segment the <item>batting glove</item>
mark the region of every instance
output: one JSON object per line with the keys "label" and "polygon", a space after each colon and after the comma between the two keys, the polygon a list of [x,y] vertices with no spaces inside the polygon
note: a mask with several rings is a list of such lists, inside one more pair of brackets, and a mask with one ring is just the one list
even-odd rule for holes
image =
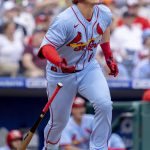
{"label": "batting glove", "polygon": [[62,58],[62,60],[60,64],[59,63],[59,68],[61,68],[62,72],[65,73],[74,73],[75,71],[75,66],[69,66],[68,67],[67,62],[65,58]]}
{"label": "batting glove", "polygon": [[109,75],[111,75],[115,77],[117,76],[119,72],[117,64],[113,58],[114,57],[109,57],[111,58],[106,59],[107,66],[109,67],[110,71]]}

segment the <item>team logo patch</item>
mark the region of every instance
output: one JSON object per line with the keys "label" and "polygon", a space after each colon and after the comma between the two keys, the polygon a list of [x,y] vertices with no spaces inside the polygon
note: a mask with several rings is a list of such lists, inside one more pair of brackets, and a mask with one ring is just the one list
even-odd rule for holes
{"label": "team logo patch", "polygon": [[98,44],[99,43],[95,43],[96,38],[92,38],[90,39],[86,42],[80,42],[82,38],[82,36],[81,32],[78,32],[76,37],[69,43],[66,45],[71,47],[75,50],[73,51],[81,51],[85,49],[89,50],[90,51],[94,50],[92,49],[95,48],[96,48]]}
{"label": "team logo patch", "polygon": [[74,28],[78,27],[79,24],[75,25],[74,24]]}
{"label": "team logo patch", "polygon": [[[76,37],[68,44],[66,45],[72,47],[74,45],[72,44],[76,44],[82,39],[82,35],[81,32],[78,32]],[[74,46],[73,48],[75,48]]]}

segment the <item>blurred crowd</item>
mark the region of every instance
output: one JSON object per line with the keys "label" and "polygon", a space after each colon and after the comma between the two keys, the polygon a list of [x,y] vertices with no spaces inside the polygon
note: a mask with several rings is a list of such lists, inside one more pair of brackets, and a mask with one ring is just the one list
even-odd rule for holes
{"label": "blurred crowd", "polygon": [[[118,63],[119,69],[119,79],[144,79],[150,79],[150,0],[105,0],[105,4],[109,6],[113,14],[113,21],[111,27],[111,47],[114,53],[115,58]],[[98,56],[97,56],[100,63],[102,62],[102,65],[107,76],[108,69],[105,64],[103,60],[103,62],[100,60],[104,57],[101,51],[98,51]]]}
{"label": "blurred crowd", "polygon": [[[62,11],[70,4],[69,0],[0,0],[0,76],[16,76],[37,77],[41,77],[45,75],[45,70],[46,60],[40,60],[37,56],[38,49],[40,46],[43,37],[50,24],[58,13]],[[103,0],[103,3],[108,6],[111,10],[113,14],[113,21],[111,27],[111,47],[115,58],[119,65],[120,74],[118,79],[128,79],[132,78],[145,79],[150,79],[150,10],[150,0]],[[108,73],[108,69],[106,65],[100,48],[98,47],[97,58],[101,65],[105,74],[109,79]]]}

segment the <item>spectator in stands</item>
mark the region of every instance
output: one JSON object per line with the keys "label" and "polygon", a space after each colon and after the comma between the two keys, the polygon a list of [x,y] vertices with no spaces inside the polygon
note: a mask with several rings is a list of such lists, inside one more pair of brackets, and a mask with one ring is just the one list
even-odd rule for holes
{"label": "spectator in stands", "polygon": [[[86,109],[85,107],[85,103],[84,99],[80,97],[76,97],[73,104],[72,112],[72,116],[69,121],[67,125],[62,134],[61,141],[60,139],[60,144],[61,150],[88,150],[89,148],[89,142],[92,131],[92,124],[94,117],[93,115],[85,114]],[[109,146],[110,150],[125,150],[125,147],[123,142],[119,136],[120,135],[113,134],[112,135],[109,142]]]}
{"label": "spectator in stands", "polygon": [[5,21],[9,21],[8,20],[14,21],[14,19],[18,14],[18,9],[15,3],[15,2],[8,0],[9,1],[4,1],[2,5],[3,14],[3,18],[1,18]]}
{"label": "spectator in stands", "polygon": [[13,21],[15,23],[16,27],[16,37],[17,35],[19,39],[23,40],[23,38],[27,35],[27,31],[23,25],[19,20],[19,16],[21,13],[21,8],[14,2],[10,0],[3,2],[3,17],[1,18],[2,22],[1,24],[0,31],[1,33],[3,30],[3,23],[10,21]]}
{"label": "spectator in stands", "polygon": [[134,70],[132,76],[134,77],[132,78],[145,79],[150,79],[150,29],[148,29],[144,31],[143,34],[142,39],[143,37],[143,43],[146,50],[144,57],[144,59],[138,63]]}
{"label": "spectator in stands", "polygon": [[150,102],[150,89],[148,90],[146,90],[143,95],[142,100],[145,101]]}
{"label": "spectator in stands", "polygon": [[16,76],[18,72],[19,68],[19,61],[21,60],[22,56],[23,49],[24,47],[22,42],[20,38],[15,34],[16,28],[16,26],[14,22],[12,21],[8,21],[3,24],[3,34],[0,34],[0,67],[0,75]]}
{"label": "spectator in stands", "polygon": [[45,70],[46,62],[45,60],[42,60],[37,57],[38,49],[39,48],[42,41],[44,34],[45,36],[45,31],[43,30],[35,30],[33,34],[33,36],[31,36],[27,45],[24,52],[22,62],[25,69],[25,73],[24,71],[25,76],[32,77],[41,77],[45,75],[45,71],[43,70]]}
{"label": "spectator in stands", "polygon": [[142,0],[141,3],[141,7],[138,14],[139,14],[139,16],[146,18],[149,20],[150,20],[150,10],[149,12],[150,6],[150,1],[148,0]]}
{"label": "spectator in stands", "polygon": [[43,12],[44,9],[44,12],[48,13],[49,11],[49,10],[53,12],[54,16],[55,17],[61,10],[62,12],[62,8],[60,6],[60,1],[58,0],[43,0],[45,1],[41,0],[36,2],[36,7],[37,11],[35,12]]}
{"label": "spectator in stands", "polygon": [[15,23],[19,25],[17,26],[20,26],[20,28],[22,27],[24,31],[25,36],[28,35],[32,35],[33,32],[36,27],[36,25],[34,17],[34,6],[32,5],[29,4],[31,3],[26,3],[24,0],[22,6],[18,7],[18,15],[14,17]]}
{"label": "spectator in stands", "polygon": [[148,43],[149,43],[147,38],[148,38],[150,33],[150,29],[146,29],[146,31],[145,29],[142,35],[143,47],[142,51],[141,51],[137,54],[137,58],[136,62],[138,62],[136,64],[140,63],[141,61],[147,58],[148,58],[149,54],[149,49],[150,49],[148,45]]}
{"label": "spectator in stands", "polygon": [[[141,4],[142,2],[138,0],[126,0],[126,7],[128,8],[126,8],[128,12],[133,14],[135,15],[135,19],[134,19],[133,23],[137,25],[143,30],[148,29],[146,28],[150,28],[150,25],[149,18],[145,18],[143,15],[143,10],[141,8],[142,5]],[[122,25],[123,23],[121,18],[118,22],[118,25]]]}
{"label": "spectator in stands", "polygon": [[35,15],[36,27],[36,28],[41,29],[47,30],[49,26],[50,22],[51,23],[53,15],[53,13],[54,12],[50,11],[47,13],[43,12],[39,12],[39,15],[38,13],[36,17]]}
{"label": "spectator in stands", "polygon": [[1,147],[0,150],[18,150],[21,145],[22,140],[23,138],[22,133],[18,130],[13,130],[9,132],[7,136],[6,141],[7,145],[5,147]]}
{"label": "spectator in stands", "polygon": [[117,134],[113,133],[110,138],[108,144],[109,145],[109,149],[107,150],[126,150],[125,144],[124,143],[121,137]]}
{"label": "spectator in stands", "polygon": [[134,18],[135,20],[135,15],[127,11],[123,13],[123,21],[125,23],[121,26],[116,28],[113,32],[111,36],[111,46],[113,51],[114,49],[114,54],[115,54],[118,59],[119,57],[119,61],[123,63],[128,70],[128,72],[130,75],[134,66],[134,56],[138,51],[142,50],[142,40],[141,38],[142,32],[141,28],[133,24]]}
{"label": "spectator in stands", "polygon": [[7,128],[3,127],[0,127],[0,147],[6,146],[5,145],[6,143],[6,139],[8,132]]}
{"label": "spectator in stands", "polygon": [[72,117],[71,117],[67,126],[64,130],[62,134],[62,137],[60,143],[62,150],[85,150],[89,149],[89,143],[90,135],[92,131],[92,123],[94,118],[93,115],[91,115],[85,114],[86,109],[85,108],[85,102],[83,98],[77,97],[74,102],[73,104],[72,113]]}
{"label": "spectator in stands", "polygon": [[134,14],[136,16],[134,22],[136,24],[140,25],[143,30],[149,28],[150,28],[150,23],[148,19],[143,17],[139,15],[140,9],[141,8],[140,5],[140,1],[138,0],[127,0],[127,4],[128,10],[129,12]]}

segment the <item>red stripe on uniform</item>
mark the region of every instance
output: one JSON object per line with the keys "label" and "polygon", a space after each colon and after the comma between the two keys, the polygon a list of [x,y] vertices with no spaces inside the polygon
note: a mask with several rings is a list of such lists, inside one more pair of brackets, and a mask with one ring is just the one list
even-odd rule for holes
{"label": "red stripe on uniform", "polygon": [[98,20],[99,14],[99,10],[97,6],[98,12],[97,13],[97,17],[95,22],[92,27],[92,38],[93,36],[93,31],[94,27]]}
{"label": "red stripe on uniform", "polygon": [[49,40],[47,36],[45,34],[45,38],[55,47],[58,47],[58,45]]}
{"label": "red stripe on uniform", "polygon": [[60,137],[58,140],[59,141],[53,142],[49,141],[48,138],[53,127],[53,112],[51,107],[50,111],[51,109],[52,122],[51,128],[49,129],[46,140],[46,144],[50,144],[54,145],[58,143],[60,141]]}
{"label": "red stripe on uniform", "polygon": [[53,127],[53,112],[51,106],[50,108],[50,112],[52,119],[52,124],[48,132],[46,140],[46,144],[50,144],[54,145],[58,143],[60,141],[60,137],[58,140],[59,141],[53,142],[49,141],[48,138]]}
{"label": "red stripe on uniform", "polygon": [[77,15],[74,9],[72,8],[74,7],[71,7],[76,17],[81,24],[83,26],[85,30],[85,34],[88,41],[88,38],[86,32],[86,27],[85,26],[81,21]]}
{"label": "red stripe on uniform", "polygon": [[52,124],[49,130],[47,135],[46,142],[47,143],[49,135],[53,126],[53,114],[51,106],[50,108],[50,115],[52,118]]}
{"label": "red stripe on uniform", "polygon": [[56,144],[60,141],[60,137],[58,140],[59,141],[54,142],[48,141],[45,143],[55,145]]}

